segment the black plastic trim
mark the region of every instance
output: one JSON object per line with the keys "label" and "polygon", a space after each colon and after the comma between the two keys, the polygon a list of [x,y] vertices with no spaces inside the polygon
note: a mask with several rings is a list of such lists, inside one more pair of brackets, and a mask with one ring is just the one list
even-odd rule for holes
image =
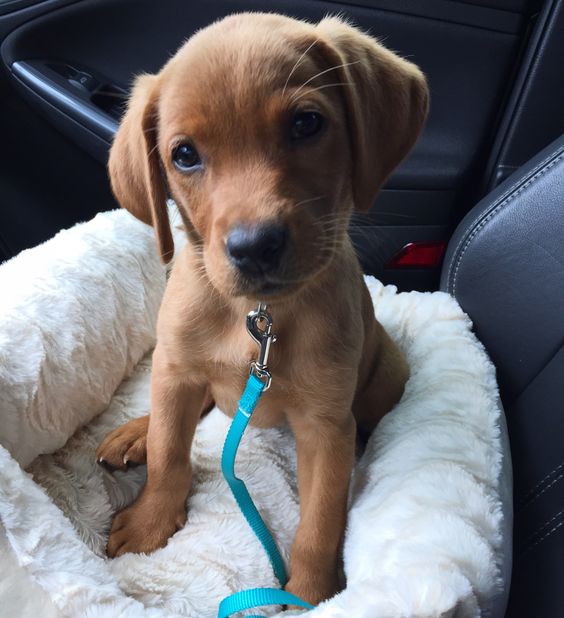
{"label": "black plastic trim", "polygon": [[564,131],[564,116],[560,111],[564,105],[564,89],[562,85],[562,54],[564,50],[562,31],[564,24],[564,0],[545,0],[543,8],[537,19],[534,27],[499,128],[496,139],[492,147],[485,176],[487,190],[492,190],[513,172]]}
{"label": "black plastic trim", "polygon": [[40,70],[31,62],[18,61],[12,64],[11,69],[14,75],[22,82],[41,97],[94,133],[110,144],[119,124],[109,116],[100,112],[92,105],[72,93],[70,89],[65,89],[54,79]]}

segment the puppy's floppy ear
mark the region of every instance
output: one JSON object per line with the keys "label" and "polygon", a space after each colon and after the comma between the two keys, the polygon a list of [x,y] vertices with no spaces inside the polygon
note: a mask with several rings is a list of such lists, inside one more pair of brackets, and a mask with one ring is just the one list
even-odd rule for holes
{"label": "puppy's floppy ear", "polygon": [[161,173],[157,141],[157,106],[158,76],[144,75],[137,79],[128,104],[128,108],[119,128],[111,148],[108,167],[113,191],[120,204],[140,220],[154,227],[162,261],[167,264],[172,258],[174,250],[173,239],[167,212],[165,188]]}
{"label": "puppy's floppy ear", "polygon": [[427,115],[429,94],[424,75],[415,65],[401,58],[381,45],[373,38],[335,17],[322,19],[316,28],[322,41],[321,51],[330,56],[331,66],[344,65],[334,70],[338,77],[335,81],[349,84],[342,87],[347,109],[348,122],[352,146],[353,168],[353,194],[356,208],[361,211],[368,211],[385,180],[411,149],[420,133]]}

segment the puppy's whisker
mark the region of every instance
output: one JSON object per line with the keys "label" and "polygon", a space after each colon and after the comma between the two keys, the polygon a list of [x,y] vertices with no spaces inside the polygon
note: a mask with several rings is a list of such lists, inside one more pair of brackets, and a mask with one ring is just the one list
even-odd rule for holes
{"label": "puppy's whisker", "polygon": [[340,222],[347,221],[350,217],[350,213],[328,213],[328,214],[321,216],[316,219],[316,223],[324,224],[324,223],[336,221],[334,222]]}
{"label": "puppy's whisker", "polygon": [[172,227],[176,226],[179,221],[180,217],[180,213],[177,207],[173,209],[172,208],[172,213],[169,209],[169,214],[171,221],[171,225]]}
{"label": "puppy's whisker", "polygon": [[147,156],[148,158],[157,150],[159,145],[158,146],[158,143],[154,145],[148,153]]}
{"label": "puppy's whisker", "polygon": [[338,232],[345,231],[347,230],[347,226],[341,223],[341,224],[337,223],[333,224],[327,224],[323,226],[316,227],[320,234],[326,237],[329,236],[333,237]]}
{"label": "puppy's whisker", "polygon": [[194,272],[199,281],[203,281],[207,279],[207,273],[203,270],[196,269]]}
{"label": "puppy's whisker", "polygon": [[282,96],[284,95],[290,79],[302,60],[312,48],[320,39],[315,39],[300,56],[290,72],[283,87]]}
{"label": "puppy's whisker", "polygon": [[327,84],[307,91],[296,97],[296,96],[292,97],[292,103],[295,103],[304,97],[308,96],[312,93],[328,88],[340,86],[353,86],[354,84],[347,82],[339,82],[337,83]]}
{"label": "puppy's whisker", "polygon": [[363,238],[364,240],[369,241],[374,240],[373,235],[370,235],[367,230],[366,230],[362,228],[355,228],[352,235],[352,238],[357,237]]}
{"label": "puppy's whisker", "polygon": [[349,221],[343,218],[342,220],[329,220],[322,222],[317,222],[316,226],[322,233],[326,233],[330,231],[343,230],[347,230]]}
{"label": "puppy's whisker", "polygon": [[348,224],[350,220],[348,217],[341,217],[339,218],[325,218],[327,219],[317,221],[318,224],[323,227],[328,225],[335,224],[341,225],[344,224]]}
{"label": "puppy's whisker", "polygon": [[366,240],[370,247],[371,258],[377,258],[383,262],[390,258],[390,247],[396,247],[392,237],[379,227],[369,229],[355,228],[351,239],[360,238]]}
{"label": "puppy's whisker", "polygon": [[329,217],[346,217],[350,216],[350,214],[348,210],[344,210],[340,211],[339,210],[335,210],[326,213],[319,218],[321,219]]}
{"label": "puppy's whisker", "polygon": [[324,253],[329,252],[329,253],[341,248],[343,244],[343,241],[337,238],[332,239],[328,238],[324,238],[319,244],[314,244],[313,246],[320,254]]}
{"label": "puppy's whisker", "polygon": [[338,69],[343,68],[357,64],[361,62],[360,60],[351,62],[345,63],[331,67],[322,71],[311,77],[302,84],[294,93],[294,97],[308,84],[317,78],[327,73]]}
{"label": "puppy's whisker", "polygon": [[346,228],[342,226],[326,226],[318,229],[323,238],[324,239],[337,237],[339,233],[344,233],[346,230]]}
{"label": "puppy's whisker", "polygon": [[296,208],[304,204],[320,200],[325,198],[326,196],[324,195],[320,195],[322,196],[318,196],[300,201],[293,205]]}
{"label": "puppy's whisker", "polygon": [[370,215],[370,219],[366,214],[355,212],[351,213],[352,222],[366,226],[373,225],[373,221],[379,216],[387,216],[408,219],[412,219],[416,216],[403,213],[399,213],[388,211],[375,211]]}
{"label": "puppy's whisker", "polygon": [[344,231],[348,229],[348,223],[345,219],[341,221],[327,221],[323,223],[316,226],[316,230],[317,229],[323,234],[340,230]]}
{"label": "puppy's whisker", "polygon": [[317,218],[317,222],[334,221],[342,221],[347,220],[351,217],[349,213],[328,213]]}

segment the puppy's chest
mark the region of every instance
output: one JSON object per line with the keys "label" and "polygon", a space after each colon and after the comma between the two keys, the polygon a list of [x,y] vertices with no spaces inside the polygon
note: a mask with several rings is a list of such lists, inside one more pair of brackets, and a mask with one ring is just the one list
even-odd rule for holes
{"label": "puppy's chest", "polygon": [[[208,369],[213,374],[239,377],[248,375],[251,362],[257,360],[259,355],[259,346],[246,330],[244,323],[228,328],[219,328],[209,334],[203,345],[204,355]],[[304,334],[301,328],[292,329],[279,327],[275,327],[276,341],[271,345],[268,360],[268,366],[281,380],[290,379],[295,368],[296,372],[302,364],[315,364],[316,350],[304,346]]]}
{"label": "puppy's chest", "polygon": [[207,342],[206,349],[207,362],[209,369],[213,374],[218,375],[231,374],[239,376],[246,372],[251,362],[256,359],[258,352],[258,346],[250,337],[245,330],[234,329],[221,332]]}
{"label": "puppy's chest", "polygon": [[[205,378],[219,407],[228,414],[234,412],[248,378],[251,363],[258,359],[259,347],[246,330],[244,320],[241,324],[215,329],[207,334],[199,361],[205,372]],[[271,345],[268,361],[268,366],[273,378],[272,386],[261,402],[261,416],[266,417],[266,408],[270,409],[271,422],[266,424],[276,424],[284,420],[284,410],[293,405],[300,375],[306,375],[311,373],[304,365],[315,364],[315,354],[310,350],[305,350],[298,344],[304,340],[300,336],[300,328],[292,329],[284,328],[281,323],[277,330],[277,341]]]}
{"label": "puppy's chest", "polygon": [[[225,413],[232,416],[235,412],[249,375],[250,363],[258,358],[258,346],[248,334],[243,326],[241,330],[223,331],[220,335],[208,341],[206,352],[206,376],[213,398],[220,409]],[[282,423],[285,418],[284,410],[285,406],[284,398],[279,396],[282,385],[286,381],[277,368],[279,364],[273,354],[268,365],[275,375],[274,385],[259,405],[254,421],[260,420],[259,424],[263,426],[274,426]]]}

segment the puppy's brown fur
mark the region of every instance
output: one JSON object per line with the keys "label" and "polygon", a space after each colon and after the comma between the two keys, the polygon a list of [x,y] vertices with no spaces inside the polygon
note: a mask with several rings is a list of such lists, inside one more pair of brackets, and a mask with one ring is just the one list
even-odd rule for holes
{"label": "puppy's brown fur", "polygon": [[[401,397],[409,371],[403,356],[375,318],[372,303],[346,230],[351,209],[368,210],[383,182],[411,148],[420,131],[427,112],[427,87],[420,71],[356,29],[333,17],[314,25],[271,14],[245,14],[228,17],[194,35],[157,75],[139,77],[111,152],[109,168],[114,192],[122,205],[155,229],[163,261],[172,257],[173,243],[165,206],[167,188],[175,199],[191,241],[175,261],[160,312],[152,378],[151,415],[113,431],[99,447],[98,457],[119,468],[127,461],[148,462],[148,482],[136,502],[115,516],[107,548],[110,557],[129,552],[149,552],[161,546],[186,521],[186,500],[191,481],[190,446],[199,417],[213,399],[226,414],[233,414],[258,348],[245,331],[244,318],[259,298],[268,302],[279,341],[273,346],[269,365],[275,380],[252,418],[256,425],[267,427],[288,421],[296,436],[301,518],[292,549],[288,590],[315,604],[336,593],[338,552],[345,525],[348,487],[353,461],[357,425],[370,431]],[[290,231],[291,247],[276,280],[277,291],[265,297],[258,283],[243,279],[226,257],[225,237],[234,225],[282,221]],[[293,115],[300,110],[317,111],[327,119],[325,129],[312,139],[293,142],[288,138]],[[198,148],[204,168],[188,174],[177,171],[170,160],[174,146],[188,138]]]}

